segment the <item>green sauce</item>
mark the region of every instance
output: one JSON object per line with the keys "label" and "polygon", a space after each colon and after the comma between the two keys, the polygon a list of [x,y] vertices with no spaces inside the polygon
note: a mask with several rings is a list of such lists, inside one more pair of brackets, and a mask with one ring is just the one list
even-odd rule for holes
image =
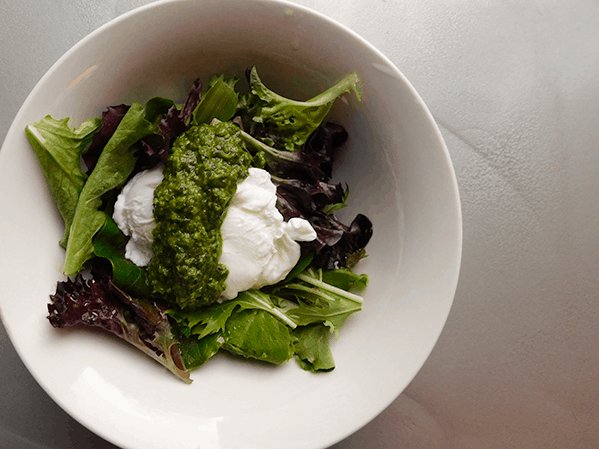
{"label": "green sauce", "polygon": [[220,230],[230,200],[236,190],[237,184],[247,176],[252,156],[244,148],[238,127],[230,123],[222,122],[217,124],[192,127],[174,142],[164,172],[164,179],[154,192],[154,214],[156,226],[153,232],[154,241],[152,246],[154,255],[147,269],[147,281],[155,296],[163,298],[185,310],[191,310],[215,302],[224,290],[228,271],[226,267],[218,262],[222,249],[222,238]]}

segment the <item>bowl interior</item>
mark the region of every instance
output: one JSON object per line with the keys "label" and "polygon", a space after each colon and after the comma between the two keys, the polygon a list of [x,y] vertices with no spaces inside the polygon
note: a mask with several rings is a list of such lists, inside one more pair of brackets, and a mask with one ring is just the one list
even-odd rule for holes
{"label": "bowl interior", "polygon": [[[406,387],[428,357],[446,320],[456,287],[461,253],[461,217],[455,178],[447,150],[428,110],[407,80],[383,55],[341,25],[299,6],[273,1],[161,1],[120,17],[85,38],[57,62],[30,94],[11,127],[0,155],[0,206],[4,211],[0,229],[2,235],[0,269],[3,285],[0,300],[3,321],[20,356],[42,386],[65,410],[96,433],[120,446],[146,448],[325,447],[354,432],[379,413]],[[350,184],[350,206],[339,215],[348,223],[358,211],[372,219],[375,234],[367,248],[369,255],[357,268],[371,276],[363,312],[352,317],[332,344],[337,369],[322,376],[304,372],[292,363],[275,368],[220,355],[192,374],[195,383],[188,387],[132,348],[102,333],[75,330],[57,333],[46,321],[46,303],[61,275],[64,253],[58,246],[63,227],[36,159],[23,133],[24,126],[49,114],[56,118],[71,117],[72,127],[88,117],[99,116],[107,105],[145,101],[156,94],[182,100],[195,77],[207,82],[212,74],[223,72],[243,78],[244,69],[254,63],[266,85],[281,94],[305,100],[354,70],[362,80],[361,102],[352,93],[336,103],[330,118],[344,125],[351,136],[345,152],[338,159],[334,180]]]}

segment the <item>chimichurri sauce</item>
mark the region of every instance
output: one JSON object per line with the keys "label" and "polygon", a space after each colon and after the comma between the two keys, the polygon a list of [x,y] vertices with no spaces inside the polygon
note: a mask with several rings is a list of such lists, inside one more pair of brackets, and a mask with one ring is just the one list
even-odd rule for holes
{"label": "chimichurri sauce", "polygon": [[230,123],[221,122],[214,125],[204,125],[192,127],[174,142],[164,172],[164,178],[154,192],[154,215],[156,226],[153,232],[153,257],[147,269],[147,281],[155,296],[163,298],[183,309],[191,310],[215,302],[224,290],[228,269],[218,262],[222,248],[221,226],[224,219],[229,201],[236,191],[237,184],[247,176],[252,156],[244,148],[238,127]]}

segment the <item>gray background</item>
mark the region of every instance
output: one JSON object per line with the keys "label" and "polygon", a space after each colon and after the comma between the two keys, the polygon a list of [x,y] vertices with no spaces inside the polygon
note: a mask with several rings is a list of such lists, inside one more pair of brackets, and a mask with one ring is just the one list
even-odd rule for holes
{"label": "gray background", "polygon": [[[431,357],[404,393],[374,421],[337,445],[336,449],[397,448],[441,449],[574,448],[599,448],[599,338],[599,279],[599,3],[595,0],[442,0],[303,0],[296,2],[326,14],[359,33],[386,54],[412,82],[430,108],[441,129],[455,165],[462,201],[464,225],[463,263],[456,298],[446,327]],[[43,74],[70,46],[107,21],[149,1],[138,0],[0,0],[0,141],[4,137],[20,105]],[[73,421],[41,390],[21,362],[0,325],[0,447],[20,449],[39,448],[114,448]]]}

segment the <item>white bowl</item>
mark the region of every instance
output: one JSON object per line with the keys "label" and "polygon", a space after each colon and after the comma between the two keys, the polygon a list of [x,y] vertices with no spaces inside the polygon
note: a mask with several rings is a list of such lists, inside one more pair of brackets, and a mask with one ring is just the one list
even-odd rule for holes
{"label": "white bowl", "polygon": [[[448,151],[429,111],[417,93],[396,67],[367,42],[339,24],[306,8],[279,1],[215,0],[157,2],[117,18],[86,37],[63,56],[38,83],[18,113],[0,152],[0,206],[4,214],[0,224],[0,306],[4,325],[25,364],[48,394],[73,417],[107,440],[126,448],[324,448],[350,435],[386,408],[405,388],[427,359],[446,321],[456,288],[461,254],[461,217],[457,186]],[[337,102],[331,114],[349,130],[350,140],[345,154],[339,159],[335,178],[350,183],[350,207],[343,212],[348,220],[359,211],[372,219],[375,233],[367,249],[370,256],[358,266],[371,277],[363,311],[351,318],[332,347],[337,367],[333,372],[319,375],[302,371],[293,361],[282,367],[266,367],[230,357],[217,357],[192,373],[193,385],[185,385],[141,353],[107,334],[82,330],[56,331],[46,320],[46,305],[60,275],[64,254],[58,245],[63,226],[36,159],[23,132],[25,125],[50,114],[56,118],[71,117],[73,126],[88,117],[99,116],[106,106],[145,100],[156,94],[182,99],[192,80],[223,71],[240,76],[248,65],[255,63],[264,82],[274,90],[302,100],[316,94],[350,71],[357,71],[363,83],[362,102],[346,95],[347,102]]]}

